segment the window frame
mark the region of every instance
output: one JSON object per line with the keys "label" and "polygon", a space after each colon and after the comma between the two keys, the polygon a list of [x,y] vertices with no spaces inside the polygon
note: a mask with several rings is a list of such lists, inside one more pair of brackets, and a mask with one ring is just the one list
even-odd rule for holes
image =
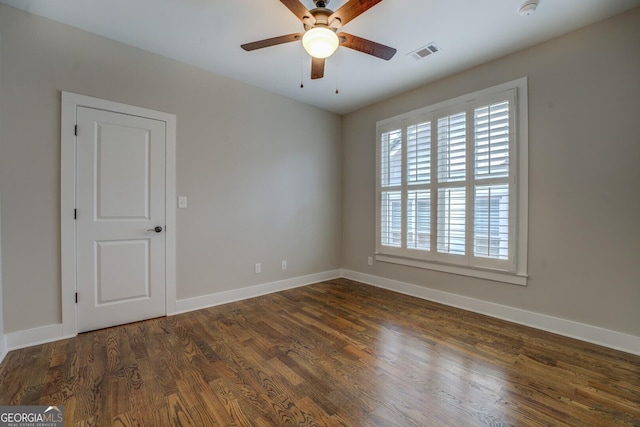
{"label": "window frame", "polygon": [[[527,77],[518,79],[376,122],[376,246],[375,257],[377,261],[387,262],[521,285],[526,285],[527,276],[528,200],[528,116]],[[429,223],[432,231],[438,230],[437,200],[439,188],[465,187],[465,255],[458,255],[438,252],[436,232],[430,233],[430,250],[412,249],[407,246],[408,206],[409,192],[427,190],[431,196]],[[480,179],[473,173],[475,165],[474,110],[501,101],[509,99],[509,177]],[[474,220],[475,189],[486,183],[506,185],[509,190],[508,238],[509,256],[505,261],[474,255],[474,227],[469,223]],[[382,186],[381,139],[383,133],[399,130],[401,134],[401,184],[393,186],[393,191],[399,191],[401,196],[401,247],[382,246],[382,194],[390,188]],[[456,182],[441,182],[437,179],[438,169],[438,118],[465,111],[466,141],[466,167],[465,180]],[[428,185],[408,183],[408,127],[430,121],[431,132],[430,143],[430,180]]]}

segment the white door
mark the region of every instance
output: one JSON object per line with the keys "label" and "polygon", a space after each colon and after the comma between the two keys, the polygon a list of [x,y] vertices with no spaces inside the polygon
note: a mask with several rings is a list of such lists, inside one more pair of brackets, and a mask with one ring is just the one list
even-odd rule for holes
{"label": "white door", "polygon": [[165,315],[166,311],[165,297],[165,151],[166,131],[165,122],[121,113],[77,106],[76,196],[76,264],[78,333]]}

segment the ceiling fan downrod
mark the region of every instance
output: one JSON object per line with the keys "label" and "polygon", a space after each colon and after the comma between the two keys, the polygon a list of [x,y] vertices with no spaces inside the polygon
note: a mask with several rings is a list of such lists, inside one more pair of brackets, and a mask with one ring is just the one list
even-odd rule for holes
{"label": "ceiling fan downrod", "polygon": [[317,8],[326,8],[326,6],[329,2],[331,0],[316,0],[314,2]]}

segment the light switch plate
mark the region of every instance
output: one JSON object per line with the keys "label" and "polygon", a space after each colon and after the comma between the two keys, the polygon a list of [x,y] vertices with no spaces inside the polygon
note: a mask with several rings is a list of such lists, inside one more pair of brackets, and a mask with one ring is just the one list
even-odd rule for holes
{"label": "light switch plate", "polygon": [[179,196],[178,199],[178,208],[184,209],[187,208],[187,197],[185,196]]}

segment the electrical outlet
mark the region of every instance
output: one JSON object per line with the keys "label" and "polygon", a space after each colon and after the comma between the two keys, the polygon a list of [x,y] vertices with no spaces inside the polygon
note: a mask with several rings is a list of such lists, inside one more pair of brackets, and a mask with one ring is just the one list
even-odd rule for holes
{"label": "electrical outlet", "polygon": [[281,264],[281,268],[282,270],[286,270],[287,268],[287,260],[282,260]]}
{"label": "electrical outlet", "polygon": [[367,262],[369,266],[372,266],[373,264],[373,257],[369,256],[367,259]]}
{"label": "electrical outlet", "polygon": [[261,272],[261,263],[256,263],[255,266],[255,274],[260,274]]}

